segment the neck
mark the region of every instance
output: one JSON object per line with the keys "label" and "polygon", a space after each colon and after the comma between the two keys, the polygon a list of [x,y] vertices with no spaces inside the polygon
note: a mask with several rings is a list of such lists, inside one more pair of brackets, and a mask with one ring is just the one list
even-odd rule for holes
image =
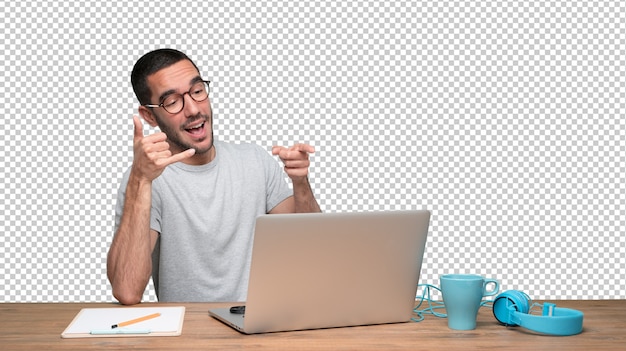
{"label": "neck", "polygon": [[210,149],[205,152],[201,153],[197,153],[193,155],[193,156],[182,161],[180,162],[182,162],[189,165],[200,165],[207,164],[211,162],[215,159],[216,153],[215,146],[213,145],[215,144],[211,145]]}

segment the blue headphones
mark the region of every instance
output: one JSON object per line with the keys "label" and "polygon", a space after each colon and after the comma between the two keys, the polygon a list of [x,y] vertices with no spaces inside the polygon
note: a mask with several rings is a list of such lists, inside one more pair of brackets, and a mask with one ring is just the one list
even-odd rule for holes
{"label": "blue headphones", "polygon": [[530,309],[535,306],[542,306],[538,304],[530,305],[530,299],[528,295],[518,290],[509,290],[498,295],[493,302],[493,313],[496,319],[502,324],[506,326],[519,326],[539,333],[564,336],[577,334],[583,331],[583,313],[577,310],[564,308],[558,308],[554,303],[544,303],[542,316],[529,314]]}

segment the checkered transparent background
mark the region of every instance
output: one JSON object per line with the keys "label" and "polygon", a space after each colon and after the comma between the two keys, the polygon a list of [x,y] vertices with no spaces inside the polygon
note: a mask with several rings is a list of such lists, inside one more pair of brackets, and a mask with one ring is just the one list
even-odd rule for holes
{"label": "checkered transparent background", "polygon": [[[161,47],[180,48],[192,57],[212,84],[216,136],[224,141],[251,141],[269,148],[273,144],[311,143],[318,149],[312,159],[311,180],[321,206],[326,212],[409,209],[432,209],[433,215],[421,282],[437,284],[440,273],[476,273],[502,280],[503,290],[520,289],[537,299],[626,299],[626,104],[626,8],[621,1],[507,1],[503,2],[343,1],[292,2],[284,1],[211,2],[89,1],[22,1],[5,3],[0,9],[0,90],[2,122],[0,126],[0,302],[113,301],[105,270],[107,248],[112,238],[115,197],[121,174],[131,164],[132,115],[138,107],[128,79],[133,64],[144,52]],[[144,300],[157,300],[150,285]]]}

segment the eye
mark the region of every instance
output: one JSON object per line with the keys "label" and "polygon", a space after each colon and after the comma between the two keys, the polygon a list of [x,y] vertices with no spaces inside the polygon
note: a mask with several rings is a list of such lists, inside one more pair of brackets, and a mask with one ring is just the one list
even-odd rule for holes
{"label": "eye", "polygon": [[204,83],[200,84],[198,84],[192,87],[191,91],[190,89],[190,94],[194,95],[195,96],[200,96],[204,94],[205,94],[206,90],[205,89]]}
{"label": "eye", "polygon": [[175,95],[167,97],[163,100],[163,106],[166,107],[172,106],[177,104],[180,100],[180,96],[178,95]]}

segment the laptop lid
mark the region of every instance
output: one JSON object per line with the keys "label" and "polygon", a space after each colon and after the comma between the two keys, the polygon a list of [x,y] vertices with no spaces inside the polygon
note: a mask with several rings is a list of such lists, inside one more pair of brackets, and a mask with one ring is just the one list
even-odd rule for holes
{"label": "laptop lid", "polygon": [[431,213],[425,210],[343,213],[318,213],[265,215],[257,217],[245,315],[230,312],[228,308],[211,310],[210,315],[245,333],[258,333],[401,322],[409,321],[412,315]]}

